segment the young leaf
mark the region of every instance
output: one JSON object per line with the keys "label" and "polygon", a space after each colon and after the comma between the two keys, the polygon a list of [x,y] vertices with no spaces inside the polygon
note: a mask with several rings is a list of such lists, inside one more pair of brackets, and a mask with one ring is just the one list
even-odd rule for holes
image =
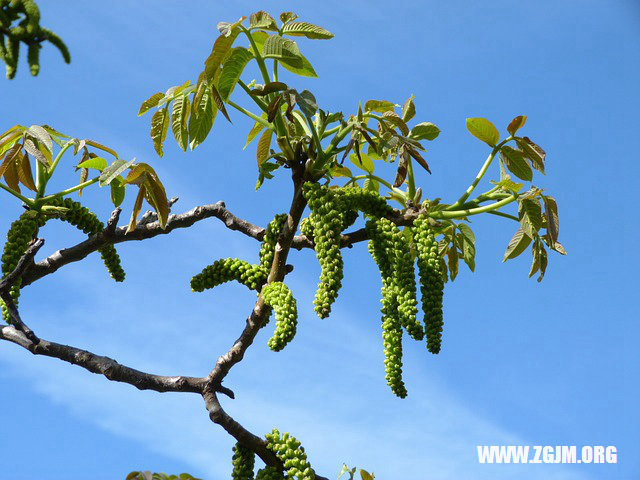
{"label": "young leaf", "polygon": [[544,164],[546,155],[545,151],[527,137],[516,138],[516,142],[525,157],[530,160],[532,167],[534,168],[543,174],[545,174],[545,164]]}
{"label": "young leaf", "polygon": [[18,177],[20,182],[26,187],[30,190],[36,192],[37,190],[34,180],[30,163],[29,155],[23,154],[21,159],[17,162],[18,168]]}
{"label": "young leaf", "polygon": [[91,157],[85,160],[78,164],[76,168],[89,168],[99,170],[101,173],[107,166],[107,160],[104,158],[95,156],[97,157]]}
{"label": "young leaf", "polygon": [[475,244],[475,236],[471,228],[465,223],[459,222],[457,226],[461,233],[464,237],[466,241],[473,245]]}
{"label": "young leaf", "polygon": [[518,193],[522,189],[523,185],[522,183],[516,183],[511,180],[509,175],[508,175],[499,182],[491,181],[490,183],[500,186],[504,190],[514,193]]}
{"label": "young leaf", "polygon": [[373,162],[369,156],[362,152],[361,152],[359,156],[354,153],[349,155],[349,160],[355,165],[359,168],[364,170],[371,174],[374,172],[374,166]]}
{"label": "young leaf", "polygon": [[109,184],[115,179],[123,172],[134,164],[135,158],[131,160],[126,162],[122,160],[116,160],[109,166],[103,170],[99,178],[99,184],[101,187]]}
{"label": "young leaf", "polygon": [[513,136],[525,123],[527,119],[527,116],[521,115],[516,117],[510,122],[510,123],[507,128],[507,131]]}
{"label": "young leaf", "polygon": [[[33,125],[27,129],[27,132],[38,140],[39,144],[44,146],[47,150],[50,156],[52,152],[52,139],[49,133],[42,127],[38,125]],[[48,153],[42,152],[46,155]]]}
{"label": "young leaf", "polygon": [[455,245],[447,251],[448,265],[450,277],[453,282],[457,276],[458,272],[458,260],[459,258],[458,251]]}
{"label": "young leaf", "polygon": [[[236,47],[231,50],[229,55],[224,62],[222,70],[217,82],[217,89],[223,101],[226,102],[229,98],[242,74],[243,71],[248,62],[253,58],[252,54],[244,47]],[[218,105],[221,111],[228,118],[220,106]]]}
{"label": "young leaf", "polygon": [[190,103],[188,97],[183,95],[179,98],[176,98],[173,103],[171,125],[173,134],[179,146],[185,151],[186,151],[188,143],[188,124],[187,122],[190,111]]}
{"label": "young leaf", "polygon": [[432,173],[427,163],[417,150],[411,145],[409,144],[405,144],[404,147],[408,152],[427,172],[431,174]]}
{"label": "young leaf", "polygon": [[519,203],[518,215],[520,220],[521,226],[528,236],[534,238],[542,225],[542,216],[541,207],[537,199],[529,198],[523,198]]}
{"label": "young leaf", "polygon": [[119,207],[122,203],[125,197],[125,187],[118,182],[113,182],[110,184],[111,192],[111,199],[114,207]]}
{"label": "young leaf", "polygon": [[47,167],[51,164],[50,155],[49,154],[49,158],[38,148],[32,138],[25,138],[23,147],[25,151],[33,156],[38,162]]}
{"label": "young leaf", "polygon": [[343,177],[352,178],[353,176],[352,172],[346,167],[341,165],[336,164],[331,168],[330,172],[332,176],[337,177]]}
{"label": "young leaf", "polygon": [[204,78],[210,83],[213,81],[215,76],[227,54],[235,40],[239,32],[239,29],[235,27],[241,22],[238,22],[230,28],[228,36],[223,35],[219,36],[214,43],[212,50],[209,56],[205,61]]}
{"label": "young leaf", "polygon": [[137,217],[139,214],[142,207],[142,203],[145,195],[144,185],[140,185],[140,187],[134,203],[134,204],[128,227],[125,233],[129,233],[136,228],[137,221]]}
{"label": "young leaf", "polygon": [[290,72],[300,76],[310,77],[313,78],[317,78],[317,75],[312,65],[306,57],[300,53],[299,56],[301,60],[301,66],[297,67],[290,64],[284,63],[280,63],[284,68]]}
{"label": "young leaf", "polygon": [[273,34],[268,37],[265,42],[263,47],[262,54],[264,58],[273,58],[278,60],[284,64],[290,65],[298,68],[302,66],[302,61],[299,50],[296,43],[289,39],[284,38],[277,34]]}
{"label": "young leaf", "polygon": [[399,115],[392,110],[383,113],[383,118],[396,127],[398,127],[404,136],[409,135],[409,130],[406,124]]}
{"label": "young leaf", "polygon": [[84,141],[86,145],[88,145],[97,148],[110,154],[116,158],[117,159],[119,158],[117,153],[112,149],[92,140],[86,139]]}
{"label": "young leaf", "polygon": [[263,11],[259,11],[250,15],[250,29],[262,29],[274,31],[279,31],[275,20],[267,12]]}
{"label": "young leaf", "polygon": [[165,107],[155,112],[152,117],[150,134],[153,142],[154,148],[158,155],[161,157],[163,156],[163,143],[167,134],[169,122],[168,106]]}
{"label": "young leaf", "polygon": [[281,21],[285,24],[290,22],[293,21],[298,18],[298,15],[293,12],[282,12],[279,17]]}
{"label": "young leaf", "polygon": [[200,97],[199,104],[193,104],[188,126],[190,142],[190,148],[193,149],[204,141],[211,129],[218,111],[212,100],[209,91],[206,87],[206,83],[202,85],[205,90]]}
{"label": "young leaf", "polygon": [[13,161],[9,162],[5,168],[4,174],[4,178],[8,186],[15,191],[20,192],[19,181],[19,177],[18,166],[16,160],[20,159],[19,158],[19,154]]}
{"label": "young leaf", "polygon": [[169,208],[168,201],[164,187],[151,167],[147,165],[151,173],[146,176],[145,187],[145,197],[150,204],[154,209],[158,215],[158,221],[162,229],[165,229],[169,214]]}
{"label": "young leaf", "polygon": [[2,177],[11,164],[15,163],[20,157],[20,153],[22,148],[22,144],[15,144],[9,149],[5,155],[1,164],[0,165],[0,177]]}
{"label": "young leaf", "polygon": [[282,29],[283,34],[294,36],[304,36],[310,39],[329,39],[335,37],[332,33],[318,26],[305,22],[292,22],[284,25]]}
{"label": "young leaf", "polygon": [[519,151],[505,145],[500,150],[500,154],[507,169],[513,173],[517,177],[526,181],[531,181],[533,173],[529,165]]}
{"label": "young leaf", "polygon": [[232,123],[225,106],[224,101],[221,97],[219,92],[214,84],[212,84],[210,90],[211,96],[217,108],[225,117],[230,123]]}
{"label": "young leaf", "polygon": [[164,98],[164,94],[160,92],[157,92],[142,103],[138,113],[138,117],[142,115],[152,108],[158,105],[159,102]]}
{"label": "young leaf", "polygon": [[[247,140],[243,148],[243,151],[247,147],[260,132],[265,128],[263,124],[259,122],[256,122],[250,131],[247,137]],[[266,119],[266,113],[263,112],[260,117]]]}
{"label": "young leaf", "polygon": [[532,240],[524,231],[521,226],[516,232],[510,241],[507,248],[504,256],[503,261],[504,263],[507,259],[511,259],[515,258],[523,252],[531,242]]}
{"label": "young leaf", "polygon": [[421,140],[425,139],[429,141],[433,140],[439,135],[440,131],[437,126],[430,122],[422,122],[413,127],[409,133],[409,137],[415,140]]}
{"label": "young leaf", "polygon": [[403,148],[400,155],[400,161],[399,161],[395,179],[392,187],[400,187],[406,178],[408,169],[408,165],[410,156],[407,150]]}
{"label": "young leaf", "polygon": [[558,237],[559,231],[559,220],[558,215],[557,204],[554,198],[550,196],[542,195],[543,200],[545,208],[546,228],[548,234],[551,240],[552,245],[556,243]]}
{"label": "young leaf", "polygon": [[272,93],[283,91],[288,89],[288,87],[285,83],[281,82],[269,82],[263,86],[257,87],[251,90],[251,94],[257,96],[265,96]]}
{"label": "young leaf", "polygon": [[415,116],[416,112],[415,106],[413,101],[414,96],[413,94],[404,102],[402,109],[402,120],[406,123],[410,121]]}
{"label": "young leaf", "polygon": [[318,108],[315,97],[311,92],[307,90],[303,90],[302,92],[295,94],[296,101],[299,107],[304,114],[308,117],[313,116],[316,112]]}
{"label": "young leaf", "polygon": [[490,121],[484,118],[466,118],[466,127],[472,135],[494,148],[499,143],[500,137],[498,130]]}
{"label": "young leaf", "polygon": [[365,112],[371,112],[371,111],[375,112],[384,113],[388,111],[393,111],[396,105],[392,102],[381,100],[368,100],[365,104],[364,108]]}
{"label": "young leaf", "polygon": [[270,145],[271,145],[273,131],[270,129],[266,129],[262,134],[258,142],[256,155],[258,167],[260,167],[264,161],[268,158],[269,154]]}

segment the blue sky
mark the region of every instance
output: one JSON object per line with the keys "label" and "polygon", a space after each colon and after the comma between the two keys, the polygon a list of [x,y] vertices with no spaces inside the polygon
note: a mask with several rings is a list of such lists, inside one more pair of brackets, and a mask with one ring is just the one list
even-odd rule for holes
{"label": "blue sky", "polygon": [[[224,407],[254,432],[290,431],[303,442],[317,471],[334,478],[343,462],[375,471],[376,478],[483,479],[631,479],[640,476],[640,415],[632,405],[640,393],[636,379],[639,372],[636,239],[639,233],[634,196],[637,187],[639,142],[640,6],[634,1],[532,2],[365,2],[321,2],[262,1],[259,6],[275,14],[287,9],[336,33],[332,41],[299,41],[302,52],[312,61],[320,79],[291,81],[295,87],[312,89],[322,108],[353,113],[359,100],[382,98],[400,103],[414,93],[419,121],[432,121],[443,130],[426,155],[434,175],[418,178],[427,197],[454,200],[467,187],[489,150],[465,130],[465,117],[487,117],[502,131],[514,115],[529,115],[523,132],[547,150],[547,175],[533,182],[557,198],[560,214],[560,239],[570,256],[551,255],[547,276],[541,284],[527,278],[529,257],[502,264],[502,255],[516,225],[494,217],[473,219],[478,248],[476,273],[465,271],[445,291],[445,334],[442,354],[433,357],[421,344],[405,339],[405,380],[410,396],[397,400],[385,385],[379,318],[379,275],[363,243],[347,252],[344,287],[331,318],[320,321],[311,310],[319,269],[311,251],[291,253],[296,268],[287,281],[299,301],[300,321],[296,340],[278,355],[267,349],[268,329],[263,330],[245,358],[226,379],[238,400],[224,400]],[[32,79],[23,60],[16,81],[2,80],[2,131],[15,124],[49,124],[66,133],[111,145],[121,156],[151,163],[163,179],[169,195],[181,197],[174,212],[223,199],[235,214],[261,225],[289,206],[287,180],[282,174],[255,193],[255,150],[241,150],[251,123],[232,111],[233,127],[220,118],[203,146],[184,154],[169,140],[162,160],[155,155],[148,134],[150,118],[136,118],[139,103],[153,93],[196,77],[216,35],[215,23],[253,13],[256,2],[117,2],[39,1],[44,23],[68,41],[73,63],[67,67],[52,47],[43,48],[41,75]],[[255,297],[234,284],[196,295],[189,290],[189,278],[216,258],[235,256],[255,261],[258,245],[212,220],[168,237],[119,247],[128,278],[124,284],[111,283],[96,255],[62,270],[23,291],[22,315],[43,338],[86,348],[138,368],[164,374],[205,375],[240,332]],[[36,357],[13,345],[0,343],[1,436],[11,453],[2,459],[1,479],[74,478],[87,473],[98,479],[122,478],[133,469],[191,473],[212,480],[230,478],[232,439],[210,421],[198,396],[141,392],[52,359]],[[616,445],[619,451],[618,465],[477,465],[477,444]],[[43,229],[48,253],[82,237],[60,224]],[[82,196],[96,212],[108,216],[107,192],[96,189]],[[0,226],[5,230],[21,208],[5,195]],[[61,171],[73,176],[71,156]]]}

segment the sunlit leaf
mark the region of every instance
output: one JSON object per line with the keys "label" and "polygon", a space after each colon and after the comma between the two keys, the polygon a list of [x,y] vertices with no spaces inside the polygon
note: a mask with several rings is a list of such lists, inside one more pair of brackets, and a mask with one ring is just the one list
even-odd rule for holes
{"label": "sunlit leaf", "polygon": [[142,115],[152,108],[158,105],[159,102],[164,98],[164,94],[161,92],[157,92],[142,103],[138,113],[138,117]]}
{"label": "sunlit leaf", "polygon": [[373,111],[375,112],[384,113],[388,111],[393,111],[396,105],[392,102],[381,100],[368,100],[365,104],[364,108],[365,112],[369,112]]}
{"label": "sunlit leaf", "polygon": [[512,259],[516,257],[522,253],[532,241],[531,237],[528,236],[520,226],[510,241],[507,247],[504,257],[503,262],[508,259]]}
{"label": "sunlit leaf", "polygon": [[47,167],[50,165],[51,162],[50,155],[48,159],[43,152],[36,145],[32,138],[25,138],[24,142],[23,147],[25,151],[33,156],[38,162]]}
{"label": "sunlit leaf", "polygon": [[557,242],[559,231],[559,219],[558,215],[557,204],[554,198],[550,196],[544,195],[542,196],[545,207],[546,229],[553,243]]}
{"label": "sunlit leaf", "polygon": [[301,66],[298,67],[291,64],[282,62],[281,65],[288,71],[297,75],[306,77],[317,78],[317,75],[312,65],[306,57],[300,53],[299,56],[301,60]]}
{"label": "sunlit leaf", "polygon": [[174,100],[172,108],[172,114],[171,123],[172,131],[177,143],[183,151],[186,151],[188,143],[188,118],[190,111],[190,105],[189,98],[185,95]]}
{"label": "sunlit leaf", "polygon": [[440,130],[437,126],[430,122],[423,122],[416,125],[412,128],[410,132],[409,137],[416,140],[421,140],[425,139],[429,141],[433,140],[440,134]]}
{"label": "sunlit leaf", "polygon": [[297,44],[292,40],[284,38],[277,34],[273,34],[268,37],[265,42],[263,47],[262,54],[264,58],[274,58],[285,64],[299,68],[302,66],[302,61]]}
{"label": "sunlit leaf", "polygon": [[111,193],[111,198],[112,202],[115,207],[119,207],[122,203],[125,197],[125,187],[118,183],[114,182],[110,183]]}
{"label": "sunlit leaf", "polygon": [[84,142],[88,145],[106,152],[110,154],[116,158],[117,159],[119,158],[117,153],[112,149],[101,144],[95,141],[89,139],[85,139]]}
{"label": "sunlit leaf", "polygon": [[198,105],[193,104],[188,126],[190,143],[190,148],[193,150],[198,145],[202,143],[209,133],[214,123],[217,112],[217,108],[211,100],[210,90],[203,84],[205,90],[200,97]]}
{"label": "sunlit leaf", "polygon": [[[27,132],[38,140],[39,144],[43,145],[48,151],[49,155],[50,155],[52,151],[53,145],[52,139],[49,133],[42,127],[38,125],[33,125],[27,129]],[[47,154],[43,152],[45,155]]]}
{"label": "sunlit leaf", "polygon": [[234,27],[230,29],[228,36],[222,35],[218,37],[214,43],[212,50],[209,56],[205,61],[204,75],[209,84],[213,81],[215,76],[223,61],[235,40],[239,32],[239,28]]}
{"label": "sunlit leaf", "polygon": [[311,39],[329,39],[335,36],[327,30],[315,25],[305,22],[292,22],[286,24],[282,29],[283,34],[294,36],[304,36]]}
{"label": "sunlit leaf", "polygon": [[372,174],[374,171],[374,166],[373,162],[369,156],[362,151],[359,156],[354,153],[349,155],[349,160],[355,165],[359,168],[368,172]]}
{"label": "sunlit leaf", "polygon": [[101,157],[95,157],[89,158],[85,160],[78,164],[76,168],[89,168],[98,170],[101,172],[107,167],[108,163],[106,159]]}
{"label": "sunlit leaf", "polygon": [[101,187],[109,184],[115,179],[123,172],[134,164],[135,158],[129,161],[116,160],[109,166],[104,169],[101,174],[99,178],[99,184]]}
{"label": "sunlit leaf", "polygon": [[263,11],[259,11],[255,13],[250,15],[250,29],[255,29],[253,28],[275,31],[279,30],[278,29],[276,22],[267,12]]}
{"label": "sunlit leaf", "polygon": [[135,229],[137,224],[137,218],[141,210],[143,201],[145,196],[144,185],[141,185],[136,198],[134,204],[128,227],[125,233],[129,233]]}
{"label": "sunlit leaf", "polygon": [[217,82],[217,89],[220,94],[220,97],[226,102],[229,98],[242,74],[243,71],[248,62],[253,58],[252,54],[244,47],[236,47],[231,50],[229,55],[224,61],[222,70]]}
{"label": "sunlit leaf", "polygon": [[494,147],[499,143],[500,137],[498,130],[490,121],[484,118],[466,118],[466,126],[470,133],[492,147]]}
{"label": "sunlit leaf", "polygon": [[331,168],[330,173],[335,177],[343,177],[352,178],[353,176],[352,172],[346,167],[341,165],[336,164]]}
{"label": "sunlit leaf", "polygon": [[258,167],[260,167],[264,161],[269,157],[269,151],[272,139],[273,131],[270,129],[266,129],[261,135],[257,145],[257,151],[256,155]]}
{"label": "sunlit leaf", "polygon": [[[257,121],[249,132],[246,142],[243,148],[243,151],[247,147],[260,132],[265,128],[263,124]],[[260,117],[266,119],[267,115],[263,112]]]}
{"label": "sunlit leaf", "polygon": [[163,143],[167,134],[169,121],[168,105],[163,108],[156,111],[152,117],[151,124],[151,130],[150,134],[153,141],[154,149],[161,158],[163,155]]}
{"label": "sunlit leaf", "polygon": [[11,164],[16,162],[20,157],[20,153],[22,148],[22,144],[14,144],[6,153],[3,159],[2,163],[0,163],[0,177],[2,177],[7,169]]}
{"label": "sunlit leaf", "polygon": [[516,117],[510,122],[510,123],[507,128],[507,131],[513,136],[525,123],[527,119],[527,116],[521,115]]}
{"label": "sunlit leaf", "polygon": [[37,189],[34,180],[31,167],[29,156],[25,154],[17,163],[18,165],[18,173],[19,181],[24,185],[30,190],[35,192]]}
{"label": "sunlit leaf", "polygon": [[405,123],[410,121],[411,119],[415,117],[416,111],[415,106],[413,101],[414,99],[414,95],[412,95],[404,102],[402,109],[402,119]]}

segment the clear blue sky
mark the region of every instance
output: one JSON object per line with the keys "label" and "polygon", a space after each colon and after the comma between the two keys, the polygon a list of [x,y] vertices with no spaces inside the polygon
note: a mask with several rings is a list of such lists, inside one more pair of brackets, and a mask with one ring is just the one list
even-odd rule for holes
{"label": "clear blue sky", "polygon": [[[547,150],[547,175],[534,181],[557,199],[560,212],[560,238],[570,256],[551,255],[547,276],[541,284],[527,278],[529,257],[501,264],[502,254],[516,226],[495,217],[474,220],[478,254],[476,273],[465,271],[445,291],[445,339],[441,355],[429,355],[422,344],[406,340],[405,373],[409,398],[397,400],[385,385],[379,315],[379,277],[363,243],[347,253],[344,289],[330,319],[320,321],[313,313],[311,303],[319,269],[311,251],[291,254],[296,269],[288,281],[298,300],[301,317],[297,339],[278,355],[266,349],[267,329],[225,382],[236,391],[237,401],[224,400],[225,409],[255,432],[290,431],[303,442],[317,471],[334,478],[343,462],[373,470],[379,479],[634,479],[640,476],[638,386],[637,213],[634,200],[639,170],[640,5],[635,1],[441,2],[328,1],[322,2],[262,1],[259,6],[275,14],[287,9],[336,33],[331,41],[299,41],[303,53],[313,62],[320,79],[294,82],[297,87],[312,89],[323,109],[354,112],[360,99],[383,98],[400,103],[415,93],[419,121],[434,121],[443,132],[426,153],[434,175],[419,177],[426,196],[454,200],[472,179],[489,149],[465,131],[465,117],[487,117],[502,130],[516,114],[530,116],[523,132]],[[217,33],[215,23],[253,13],[256,2],[157,1],[103,2],[40,0],[43,21],[67,41],[74,61],[67,67],[53,47],[44,47],[40,77],[31,78],[22,59],[16,81],[2,80],[2,131],[15,124],[49,124],[70,135],[95,139],[115,148],[121,156],[151,163],[164,180],[169,196],[180,196],[175,212],[223,199],[235,214],[261,225],[288,206],[288,188],[282,175],[255,193],[255,150],[240,150],[251,124],[232,111],[233,127],[220,118],[204,145],[185,155],[169,140],[162,160],[155,155],[148,134],[150,118],[136,118],[139,103],[153,93],[196,77]],[[167,374],[205,375],[240,332],[254,296],[235,284],[197,295],[189,290],[189,278],[218,257],[257,258],[257,244],[212,220],[165,238],[119,246],[128,277],[124,285],[110,282],[96,254],[24,290],[22,314],[42,337],[86,348],[144,370]],[[133,469],[191,473],[210,480],[229,479],[232,439],[209,421],[199,396],[140,392],[50,358],[34,357],[12,344],[0,343],[0,435],[5,446],[0,479],[122,478]],[[619,451],[619,465],[477,465],[477,444],[616,445]],[[82,237],[59,224],[46,227],[45,254]],[[86,201],[104,217],[108,216],[107,191],[85,192]],[[7,195],[0,213],[0,226],[4,231],[21,210]],[[62,170],[73,176],[71,156]]]}

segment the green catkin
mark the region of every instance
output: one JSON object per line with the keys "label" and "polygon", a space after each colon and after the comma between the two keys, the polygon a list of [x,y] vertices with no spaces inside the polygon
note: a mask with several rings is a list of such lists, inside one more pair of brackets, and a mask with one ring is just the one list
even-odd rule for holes
{"label": "green catkin", "polygon": [[7,44],[5,56],[6,68],[6,75],[7,79],[12,79],[15,77],[17,70],[17,64],[19,55],[20,45],[20,41],[12,36],[7,37]]}
{"label": "green catkin", "polygon": [[233,454],[232,461],[233,467],[232,476],[232,480],[253,480],[254,476],[255,453],[251,450],[238,443],[237,442],[233,448]]}
{"label": "green catkin", "polygon": [[290,435],[286,432],[281,435],[277,429],[274,429],[271,434],[264,435],[267,440],[267,447],[274,452],[283,463],[288,479],[307,480],[315,480],[315,474],[308,461],[304,449],[296,438]]}
{"label": "green catkin", "polygon": [[62,55],[64,60],[67,64],[71,62],[70,54],[67,46],[58,35],[51,31],[45,28],[41,28],[41,36],[55,46],[56,46]]}
{"label": "green catkin", "polygon": [[444,282],[438,249],[438,244],[435,238],[435,234],[426,217],[420,216],[414,222],[414,238],[416,247],[422,298],[422,307],[425,317],[424,321],[427,340],[427,348],[432,354],[440,353],[443,327],[443,313],[442,309],[443,299]]}
{"label": "green catkin", "polygon": [[297,326],[297,310],[296,301],[288,287],[283,282],[274,282],[265,286],[263,290],[263,296],[265,303],[273,309],[276,319],[276,327],[273,336],[269,339],[268,344],[269,348],[274,351],[280,351],[294,338]]}
{"label": "green catkin", "polygon": [[266,466],[265,468],[258,470],[255,480],[285,480],[285,478],[280,471],[275,468],[270,466]]}
{"label": "green catkin", "polygon": [[33,42],[28,44],[28,64],[30,68],[30,72],[33,76],[37,76],[39,72],[40,67],[39,60],[40,46],[38,42]]}
{"label": "green catkin", "polygon": [[[69,198],[56,198],[47,203],[50,205],[69,209],[59,218],[73,225],[84,233],[90,236],[98,233],[104,230],[105,226],[94,213],[87,208]],[[120,258],[114,246],[112,245],[107,245],[98,250],[105,265],[110,275],[115,281],[120,282],[124,281],[125,273],[121,266]]]}
{"label": "green catkin", "polygon": [[267,227],[259,255],[260,261],[260,266],[270,271],[272,264],[277,240],[288,218],[287,214],[277,214]]}
{"label": "green catkin", "polygon": [[227,258],[218,260],[211,265],[204,268],[201,273],[194,276],[191,281],[191,287],[194,292],[201,292],[207,289],[213,288],[223,283],[235,280],[251,289],[259,292],[262,287],[266,282],[268,274],[266,270],[257,265],[253,265],[246,261],[235,258]]}
{"label": "green catkin", "polygon": [[344,187],[338,190],[338,194],[344,210],[358,210],[372,217],[380,218],[393,214],[393,208],[387,204],[386,200],[373,191],[365,190],[356,186],[351,187]]}
{"label": "green catkin", "polygon": [[343,276],[343,262],[340,250],[340,234],[344,220],[344,216],[339,207],[336,195],[332,190],[313,183],[306,183],[304,187],[304,193],[312,213],[309,218],[313,232],[316,254],[321,267],[321,276],[314,300],[315,311],[321,319],[330,316],[331,306],[337,298]]}
{"label": "green catkin", "polygon": [[[44,225],[44,221],[41,216],[32,211],[26,211],[17,220],[12,223],[8,232],[6,241],[1,259],[2,265],[2,277],[6,276],[16,268],[20,259],[27,249],[30,243],[37,234],[39,228]],[[20,279],[10,288],[10,294],[17,307],[20,293]],[[3,319],[8,322],[10,321],[10,316],[5,304],[1,299],[0,304]]]}
{"label": "green catkin", "polygon": [[405,398],[408,393],[402,379],[402,325],[400,319],[399,299],[393,275],[395,255],[393,250],[392,237],[392,231],[382,221],[370,219],[366,224],[366,228],[371,240],[368,246],[369,251],[380,269],[382,280],[382,332],[385,358],[384,362],[387,382],[394,394],[401,398]]}

